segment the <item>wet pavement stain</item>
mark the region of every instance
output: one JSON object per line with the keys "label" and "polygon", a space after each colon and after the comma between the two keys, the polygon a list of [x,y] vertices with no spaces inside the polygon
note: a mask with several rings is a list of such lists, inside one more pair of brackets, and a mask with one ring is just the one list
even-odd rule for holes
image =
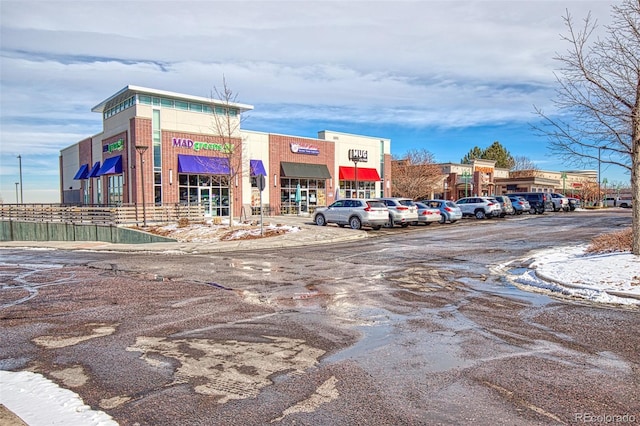
{"label": "wet pavement stain", "polygon": [[[205,339],[173,340],[145,336],[137,338],[135,345],[128,347],[127,351],[142,352],[141,358],[153,366],[158,366],[157,355],[177,360],[181,364],[175,372],[174,383],[188,383],[192,380],[199,383],[204,379],[206,383],[195,385],[194,392],[219,398],[217,402],[223,404],[231,400],[255,397],[263,387],[272,384],[271,376],[281,373],[302,373],[307,369],[317,364],[319,358],[326,352],[308,345],[302,340],[283,337],[263,336],[265,342],[248,342],[228,340],[222,342]],[[200,355],[196,358],[186,353],[194,351]]]}

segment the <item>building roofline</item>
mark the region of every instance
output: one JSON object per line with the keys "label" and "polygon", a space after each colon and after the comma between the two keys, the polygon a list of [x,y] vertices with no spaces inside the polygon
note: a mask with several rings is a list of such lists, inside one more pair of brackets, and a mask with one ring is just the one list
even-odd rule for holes
{"label": "building roofline", "polygon": [[227,102],[220,100],[197,96],[190,95],[174,92],[132,85],[128,85],[95,106],[90,110],[93,112],[98,112],[102,113],[108,102],[125,94],[131,91],[131,95],[136,94],[146,94],[154,96],[164,97],[208,104],[212,103],[221,106],[230,106],[239,109],[241,113],[252,110],[255,108],[251,105],[234,102]]}

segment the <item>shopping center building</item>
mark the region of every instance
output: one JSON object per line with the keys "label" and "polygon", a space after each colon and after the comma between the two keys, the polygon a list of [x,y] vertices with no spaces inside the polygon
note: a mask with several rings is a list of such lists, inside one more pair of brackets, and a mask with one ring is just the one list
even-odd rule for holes
{"label": "shopping center building", "polygon": [[61,199],[65,204],[100,205],[136,205],[203,204],[206,216],[227,216],[231,204],[234,216],[259,212],[260,206],[270,215],[309,213],[319,206],[329,205],[336,197],[379,197],[391,195],[391,143],[389,139],[320,130],[316,138],[293,136],[246,130],[240,128],[242,114],[252,110],[254,106],[129,85],[91,109],[103,115],[103,132],[87,138],[61,150],[60,163]]}

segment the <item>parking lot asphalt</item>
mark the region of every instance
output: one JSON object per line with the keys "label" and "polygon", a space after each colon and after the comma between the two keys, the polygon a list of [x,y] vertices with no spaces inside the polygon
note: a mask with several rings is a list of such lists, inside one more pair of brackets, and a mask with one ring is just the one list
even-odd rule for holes
{"label": "parking lot asphalt", "polygon": [[318,226],[313,223],[311,216],[278,216],[263,218],[263,226],[272,225],[298,227],[298,231],[263,238],[241,239],[227,241],[150,243],[136,244],[117,244],[98,241],[16,241],[2,242],[0,246],[10,248],[33,248],[71,250],[112,251],[123,252],[171,252],[194,253],[210,253],[304,246],[331,243],[368,238],[371,232],[377,232],[369,230],[352,230],[347,227],[343,228],[334,225]]}

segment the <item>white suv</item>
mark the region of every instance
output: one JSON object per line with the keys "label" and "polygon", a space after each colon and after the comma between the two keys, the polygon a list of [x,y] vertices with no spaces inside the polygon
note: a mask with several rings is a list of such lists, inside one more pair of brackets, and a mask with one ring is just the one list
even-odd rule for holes
{"label": "white suv", "polygon": [[466,197],[456,201],[455,203],[462,210],[463,216],[474,216],[478,219],[483,219],[489,217],[498,217],[502,214],[502,209],[499,202],[495,199],[491,197]]}
{"label": "white suv", "polygon": [[419,219],[418,214],[418,207],[412,199],[399,197],[393,197],[389,198],[384,198],[378,199],[386,205],[389,210],[388,222],[386,226],[393,227],[396,225],[401,225],[402,227],[406,227],[410,224],[417,223]]}
{"label": "white suv", "polygon": [[360,229],[363,225],[377,230],[387,223],[389,215],[389,211],[383,203],[377,200],[365,199],[355,199],[349,198],[337,200],[327,207],[317,208],[314,213],[314,223],[319,226],[323,226],[329,223],[335,223],[342,227],[348,225],[353,229]]}

